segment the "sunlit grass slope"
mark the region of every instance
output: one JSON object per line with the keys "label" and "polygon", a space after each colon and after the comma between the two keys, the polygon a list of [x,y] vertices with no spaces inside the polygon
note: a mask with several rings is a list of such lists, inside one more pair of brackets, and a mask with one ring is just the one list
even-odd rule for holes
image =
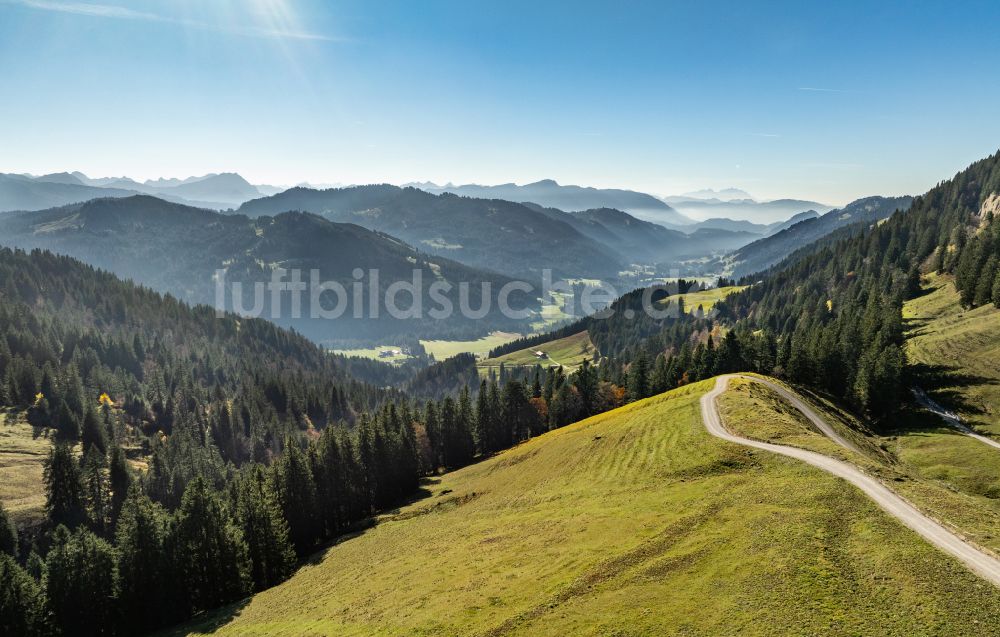
{"label": "sunlit grass slope", "polygon": [[728,286],[724,287],[712,288],[705,290],[681,295],[676,295],[668,297],[660,303],[665,303],[669,302],[676,303],[678,296],[684,299],[685,310],[689,313],[696,312],[698,307],[701,306],[704,312],[709,312],[714,306],[718,302],[724,299],[731,294],[738,292],[746,288],[746,286]]}
{"label": "sunlit grass slope", "polygon": [[[481,361],[478,365],[481,369],[496,368],[502,363],[508,366],[519,366],[540,364],[544,367],[551,365],[561,365],[570,370],[574,369],[583,363],[583,361],[592,359],[596,351],[588,333],[585,329],[580,333],[532,347],[519,350],[499,357]],[[543,351],[547,356],[543,359],[536,357],[535,351]]]}
{"label": "sunlit grass slope", "polygon": [[43,484],[43,472],[44,462],[51,448],[51,440],[45,431],[33,427],[26,422],[23,413],[0,412],[0,500],[19,526],[35,523],[44,518],[45,494]]}
{"label": "sunlit grass slope", "polygon": [[912,426],[887,436],[878,436],[856,417],[825,398],[798,388],[798,392],[837,433],[855,446],[856,450],[843,449],[814,429],[809,421],[768,387],[741,379],[732,379],[727,392],[719,400],[720,410],[730,429],[741,436],[812,450],[853,463],[890,486],[931,517],[955,530],[968,540],[1000,555],[1000,500],[984,493],[984,488],[996,482],[1000,473],[1000,453],[982,444],[942,427],[931,418],[927,419],[919,412],[906,411],[900,417],[901,424]]}
{"label": "sunlit grass slope", "polygon": [[[233,635],[775,635],[798,634],[878,635],[985,634],[1000,626],[1000,593],[919,539],[842,482],[803,464],[710,438],[701,425],[697,400],[715,381],[693,385],[551,432],[479,464],[441,477],[425,498],[382,518],[377,526],[326,551],[286,583],[258,595],[247,603],[202,619],[202,627]],[[765,409],[756,418],[776,417]]]}
{"label": "sunlit grass slope", "polygon": [[1000,436],[1000,311],[991,304],[970,310],[962,308],[951,277],[933,275],[925,281],[926,294],[905,303],[904,316],[910,329],[906,353],[910,363],[941,368],[941,386],[925,388],[938,400],[954,408],[972,425],[983,432]]}

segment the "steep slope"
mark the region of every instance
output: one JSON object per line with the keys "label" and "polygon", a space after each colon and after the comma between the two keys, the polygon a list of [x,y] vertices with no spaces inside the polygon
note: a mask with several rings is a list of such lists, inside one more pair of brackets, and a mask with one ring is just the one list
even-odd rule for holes
{"label": "steep slope", "polygon": [[627,213],[609,208],[600,208],[569,213],[577,222],[577,227],[588,236],[611,247],[634,262],[650,262],[655,263],[670,259],[682,258],[691,252],[692,248],[685,235],[678,231],[668,229],[660,225],[638,219]]}
{"label": "steep slope", "polygon": [[561,276],[577,277],[582,276],[604,277],[616,274],[623,264],[622,258],[611,250],[583,235],[567,223],[547,216],[518,203],[492,199],[475,199],[449,194],[434,195],[414,188],[378,185],[339,189],[319,190],[294,188],[274,196],[253,200],[241,206],[238,212],[252,216],[298,210],[316,213],[334,221],[353,223],[398,237],[421,249],[479,267],[515,276],[530,275],[536,277],[547,267]]}
{"label": "steep slope", "polygon": [[828,391],[884,427],[891,428],[901,405],[909,399],[905,381],[904,332],[901,311],[904,300],[920,293],[920,270],[954,272],[963,296],[974,286],[977,293],[961,301],[967,304],[982,292],[988,300],[994,284],[1000,242],[986,245],[1000,236],[1000,225],[992,224],[987,205],[1000,190],[1000,153],[975,163],[914,200],[909,211],[875,224],[856,224],[845,227],[785,260],[749,289],[733,295],[717,306],[723,317],[745,335],[777,335],[776,355],[772,369],[787,375],[792,380]]}
{"label": "steep slope", "polygon": [[547,208],[527,202],[525,206],[572,226],[582,234],[613,249],[630,263],[664,263],[709,256],[744,245],[761,235],[744,231],[708,227],[704,228],[699,224],[692,224],[675,229],[637,218],[623,211],[607,208],[580,211],[568,213],[554,208]]}
{"label": "steep slope", "polygon": [[909,329],[906,347],[908,361],[917,366],[917,378],[932,397],[958,413],[968,425],[983,433],[1000,437],[1000,310],[991,304],[969,310],[963,307],[953,277],[935,274],[927,278],[923,293],[908,301],[903,308],[903,315]]}
{"label": "steep slope", "polygon": [[660,199],[647,194],[634,191],[617,189],[603,189],[559,184],[553,180],[543,180],[521,186],[512,183],[491,186],[469,185],[438,187],[426,184],[423,189],[438,194],[445,192],[476,198],[501,199],[518,202],[532,202],[542,206],[555,208],[566,211],[577,211],[600,208],[611,208],[625,211],[652,221],[680,225],[690,224],[691,220],[678,213]]}
{"label": "steep slope", "polygon": [[742,276],[765,270],[799,249],[845,226],[860,223],[870,224],[885,219],[898,210],[907,210],[913,202],[913,197],[885,197],[875,196],[857,200],[840,209],[829,212],[817,218],[810,218],[794,224],[772,235],[753,242],[736,251],[728,261],[734,276]]}
{"label": "steep slope", "polygon": [[813,209],[797,214],[782,222],[776,222],[768,225],[765,234],[768,235],[773,235],[787,228],[794,226],[800,222],[819,217],[821,215]]}
{"label": "steep slope", "polygon": [[[361,318],[355,317],[353,295],[345,294],[343,313],[335,319],[312,318],[310,294],[303,295],[299,319],[294,316],[290,294],[283,295],[281,308],[272,307],[270,294],[261,294],[260,314],[319,340],[362,338],[411,333],[419,322],[423,335],[476,334],[501,327],[518,329],[524,321],[505,318],[496,307],[480,322],[462,317],[457,311],[444,320],[431,320],[426,312],[435,306],[427,296],[430,286],[437,280],[454,284],[446,295],[458,309],[459,282],[468,282],[471,307],[478,308],[485,281],[490,283],[493,296],[509,279],[436,257],[430,258],[399,241],[352,224],[337,224],[307,213],[290,213],[253,219],[174,204],[147,195],[121,199],[105,199],[39,212],[13,213],[0,217],[0,243],[23,248],[43,248],[65,253],[193,303],[216,303],[216,270],[226,270],[226,282],[243,284],[243,308],[253,308],[253,284],[269,282],[275,268],[302,270],[302,281],[309,281],[312,269],[318,270],[319,281],[334,281],[352,291],[354,269],[363,270],[364,304],[372,298],[372,285],[381,300],[388,286],[397,281],[413,281],[414,271],[420,272],[420,288],[426,306],[421,319],[393,319],[382,306],[377,317],[358,308]],[[514,293],[511,306],[539,309],[534,299]],[[320,302],[328,311],[336,307],[336,299],[326,295]],[[399,298],[399,309],[410,308],[410,298],[404,293]],[[232,287],[227,285],[227,308],[234,309],[231,297]],[[377,282],[370,274],[378,269]]]}
{"label": "steep slope", "polygon": [[[375,527],[341,542],[285,583],[178,632],[301,634],[469,635],[670,634],[680,626],[692,634],[737,635],[842,633],[860,635],[910,635],[938,629],[957,634],[981,632],[1000,618],[1000,590],[988,585],[881,511],[861,493],[817,469],[767,453],[754,453],[710,436],[701,425],[698,400],[712,385],[705,381],[557,430],[427,485],[427,497],[381,518]],[[762,421],[783,417],[778,408],[757,412]]]}

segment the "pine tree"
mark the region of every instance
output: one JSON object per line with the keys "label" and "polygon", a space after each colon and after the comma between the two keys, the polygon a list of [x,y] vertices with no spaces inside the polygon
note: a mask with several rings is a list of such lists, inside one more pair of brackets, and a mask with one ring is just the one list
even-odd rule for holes
{"label": "pine tree", "polygon": [[9,517],[6,510],[0,501],[0,554],[6,554],[16,558],[18,554],[18,539],[16,527],[13,522]]}
{"label": "pine tree", "polygon": [[133,482],[132,472],[129,466],[124,451],[115,443],[110,450],[108,461],[109,467],[110,513],[112,528],[116,525],[125,499]]}
{"label": "pine tree", "polygon": [[44,477],[46,488],[46,509],[50,522],[55,526],[62,524],[70,528],[74,528],[86,520],[83,489],[79,468],[69,446],[58,442],[53,447],[45,464]]}
{"label": "pine tree", "polygon": [[56,428],[63,440],[70,442],[76,442],[80,437],[81,433],[79,419],[72,411],[67,401],[60,399],[55,409],[54,419],[51,425]]}
{"label": "pine tree", "polygon": [[88,405],[85,411],[81,431],[81,439],[83,444],[84,454],[92,447],[96,448],[102,455],[106,453],[107,449],[107,441],[104,428],[96,411],[92,406]]}
{"label": "pine tree", "polygon": [[665,392],[669,389],[668,371],[669,367],[666,356],[662,352],[657,355],[655,360],[652,373],[650,377],[650,390],[653,395]]}
{"label": "pine tree", "polygon": [[19,566],[13,557],[5,553],[0,553],[0,635],[32,637],[51,634],[46,620],[46,602],[42,589],[34,578]]}
{"label": "pine tree", "polygon": [[184,493],[168,543],[170,547],[170,557],[178,588],[184,596],[186,614],[217,607],[246,595],[250,589],[250,566],[247,546],[238,527],[228,517],[217,496],[211,493],[205,478],[197,477],[188,486]]}
{"label": "pine tree", "polygon": [[292,573],[295,561],[295,552],[289,537],[288,525],[283,515],[277,499],[262,467],[256,464],[250,466],[237,481],[235,488],[234,516],[248,547],[251,560],[251,577],[255,590],[262,590],[283,581]]}
{"label": "pine tree", "polygon": [[997,256],[993,253],[988,259],[982,269],[975,287],[974,302],[975,306],[982,306],[992,301],[993,284],[997,276],[998,266]]}
{"label": "pine tree", "polygon": [[129,487],[118,518],[115,539],[116,549],[119,556],[119,598],[122,615],[122,629],[127,634],[140,634],[163,625],[171,619],[178,606],[178,600],[172,598],[179,593],[169,586],[171,572],[166,555],[167,516],[161,507],[142,494],[137,485]]}
{"label": "pine tree", "polygon": [[86,450],[83,460],[82,480],[91,526],[98,535],[105,536],[110,526],[111,514],[110,491],[106,474],[104,470],[105,459],[97,449],[95,445]]}
{"label": "pine tree", "polygon": [[[295,440],[289,436],[285,443],[285,451],[273,467],[271,474],[273,489],[281,508],[283,516],[288,524],[290,537],[298,555],[303,556],[307,555],[315,545],[317,538],[316,513],[317,505],[315,484],[307,458]],[[372,469],[377,466],[373,462]]]}
{"label": "pine tree", "polygon": [[451,448],[451,456],[455,467],[464,466],[472,462],[475,452],[475,446],[473,433],[474,417],[468,387],[466,386],[461,391],[457,405],[455,427],[452,433]]}
{"label": "pine tree", "polygon": [[82,635],[99,635],[112,633],[117,620],[117,568],[114,548],[84,527],[72,532],[60,525],[53,534],[53,545],[46,558],[46,593],[56,624],[65,634]]}
{"label": "pine tree", "polygon": [[628,385],[629,399],[632,401],[640,400],[648,396],[648,359],[645,351],[641,351],[636,358],[631,364],[628,370]]}
{"label": "pine tree", "polygon": [[474,417],[475,428],[474,426],[476,448],[481,455],[486,455],[492,451],[489,439],[490,423],[490,419],[491,415],[488,411],[488,382],[484,379],[480,381],[479,391],[476,397],[476,405]]}
{"label": "pine tree", "polygon": [[587,359],[584,359],[580,367],[575,374],[574,383],[581,405],[581,416],[586,417],[595,413],[594,403],[595,403],[598,384],[597,374],[593,367]]}
{"label": "pine tree", "polygon": [[995,307],[1000,308],[1000,269],[999,267],[994,279],[991,291],[991,300]]}

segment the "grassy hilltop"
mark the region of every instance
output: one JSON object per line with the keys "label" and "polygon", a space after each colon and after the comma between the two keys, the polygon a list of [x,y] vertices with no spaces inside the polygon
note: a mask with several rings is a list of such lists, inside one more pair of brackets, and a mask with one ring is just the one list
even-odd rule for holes
{"label": "grassy hilltop", "polygon": [[[701,425],[697,399],[715,382],[706,380],[552,432],[429,484],[424,498],[382,517],[378,525],[327,550],[286,583],[254,596],[248,603],[203,618],[185,631],[228,634],[447,635],[736,635],[818,634],[873,635],[979,634],[1000,622],[1000,593],[930,546],[837,479],[802,464],[710,438]],[[769,427],[760,436],[782,435],[805,440],[809,432],[786,432],[793,425],[781,405],[738,388],[723,398],[723,412],[731,417],[748,410]]]}

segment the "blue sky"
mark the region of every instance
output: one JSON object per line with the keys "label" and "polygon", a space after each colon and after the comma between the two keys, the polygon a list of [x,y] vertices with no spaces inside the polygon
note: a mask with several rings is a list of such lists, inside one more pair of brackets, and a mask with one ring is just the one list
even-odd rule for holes
{"label": "blue sky", "polygon": [[326,2],[263,0],[100,1],[0,0],[0,171],[41,173],[62,170],[142,178],[237,171],[256,183],[446,181],[489,183],[553,178],[564,183],[631,188],[663,195],[710,187],[738,186],[761,198],[799,197],[838,205],[863,195],[918,193],[1000,147],[1000,53],[995,30],[1000,14],[998,2],[648,2]]}

